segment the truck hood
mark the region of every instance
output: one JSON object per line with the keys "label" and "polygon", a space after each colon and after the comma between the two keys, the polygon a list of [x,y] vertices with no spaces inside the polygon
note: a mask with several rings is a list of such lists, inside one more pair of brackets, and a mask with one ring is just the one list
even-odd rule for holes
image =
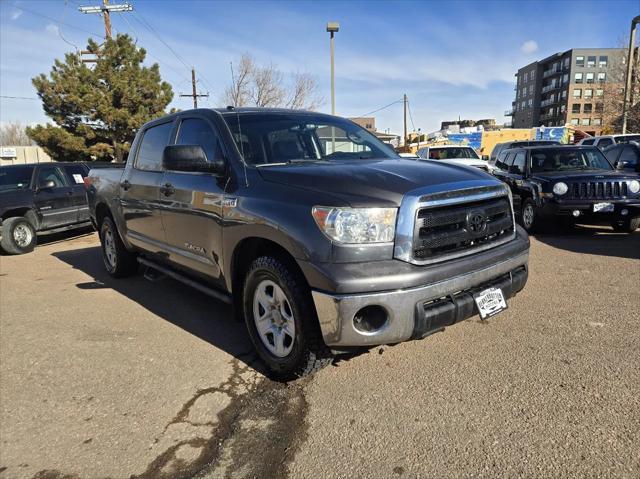
{"label": "truck hood", "polygon": [[258,169],[263,179],[267,181],[329,194],[352,206],[399,206],[405,193],[418,188],[446,183],[493,178],[480,170],[450,164],[402,159],[386,159],[382,160],[361,160],[299,163],[283,165],[262,167]]}

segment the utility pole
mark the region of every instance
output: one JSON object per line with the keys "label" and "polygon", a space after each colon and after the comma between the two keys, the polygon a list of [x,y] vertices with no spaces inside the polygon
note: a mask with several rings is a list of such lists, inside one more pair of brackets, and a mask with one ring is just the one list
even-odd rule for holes
{"label": "utility pole", "polygon": [[339,22],[329,22],[326,27],[326,31],[330,33],[330,58],[331,80],[331,109],[332,115],[335,115],[335,84],[334,49],[334,34],[339,31]]}
{"label": "utility pole", "polygon": [[190,94],[181,94],[180,97],[191,97],[193,98],[193,102],[194,108],[198,108],[198,104],[197,101],[198,97],[209,97],[209,94],[199,94],[197,93],[195,68],[193,66],[191,71],[192,81],[192,93]]}
{"label": "utility pole", "polygon": [[128,3],[110,5],[108,0],[103,0],[103,4],[99,6],[83,6],[79,7],[79,11],[86,14],[100,14],[103,16],[105,27],[105,38],[110,39],[112,38],[110,12],[124,12],[133,11],[133,6]]}
{"label": "utility pole", "polygon": [[407,109],[408,101],[407,96],[405,93],[403,97],[404,111],[404,140],[405,152],[409,152],[408,145],[407,123]]}
{"label": "utility pole", "polygon": [[627,127],[627,122],[628,110],[634,105],[630,105],[631,101],[632,85],[632,75],[635,64],[635,37],[637,26],[640,22],[640,16],[636,16],[631,22],[631,26],[627,65],[626,80],[625,85],[623,106],[622,125],[622,133],[625,134]]}

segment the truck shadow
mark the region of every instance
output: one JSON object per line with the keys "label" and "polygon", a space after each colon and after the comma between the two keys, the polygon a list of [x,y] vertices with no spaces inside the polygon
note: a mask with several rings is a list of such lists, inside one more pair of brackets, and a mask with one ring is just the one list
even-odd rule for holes
{"label": "truck shadow", "polygon": [[574,228],[551,231],[547,231],[534,235],[537,240],[550,246],[572,252],[579,253],[633,259],[640,259],[640,229],[631,234],[614,232],[612,228],[605,226],[588,226],[578,225]]}
{"label": "truck shadow", "polygon": [[99,246],[90,247],[52,253],[53,256],[92,277],[92,281],[75,284],[80,290],[103,289],[112,289],[134,301],[152,313],[233,356],[262,375],[267,375],[267,371],[258,358],[248,337],[244,324],[235,320],[232,307],[170,278],[166,278],[159,281],[151,282],[145,279],[141,274],[128,278],[118,280],[110,277],[103,268]]}

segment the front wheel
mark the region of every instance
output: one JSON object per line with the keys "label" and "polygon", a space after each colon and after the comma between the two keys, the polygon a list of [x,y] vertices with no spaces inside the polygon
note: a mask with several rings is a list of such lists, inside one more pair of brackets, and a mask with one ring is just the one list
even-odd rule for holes
{"label": "front wheel", "polygon": [[537,224],[537,218],[536,211],[537,207],[532,199],[526,199],[523,204],[520,216],[521,224],[524,229],[529,233],[535,231]]}
{"label": "front wheel", "polygon": [[615,221],[612,224],[613,229],[617,232],[632,233],[637,230],[640,226],[640,216],[635,218],[629,218],[625,220],[621,220]]}
{"label": "front wheel", "polygon": [[4,220],[2,227],[2,238],[0,241],[0,245],[7,254],[18,255],[31,252],[35,247],[37,239],[34,226],[24,217],[13,217]]}
{"label": "front wheel", "polygon": [[262,360],[277,379],[286,380],[304,376],[312,373],[331,363],[333,356],[324,343],[309,288],[301,274],[276,257],[262,256],[253,261],[245,277],[243,292],[243,309],[245,322],[251,339],[258,354]]}

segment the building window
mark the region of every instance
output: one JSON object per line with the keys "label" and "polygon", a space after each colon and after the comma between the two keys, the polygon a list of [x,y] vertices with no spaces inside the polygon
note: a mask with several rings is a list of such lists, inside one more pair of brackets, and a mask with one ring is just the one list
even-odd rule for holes
{"label": "building window", "polygon": [[521,95],[522,97],[526,96],[526,87],[525,87],[524,88],[523,87],[521,91]]}
{"label": "building window", "polygon": [[580,67],[584,67],[585,64],[585,60],[584,56],[577,56],[576,59],[576,66]]}
{"label": "building window", "polygon": [[527,102],[523,101],[521,103],[521,110],[525,109],[526,105],[526,103]]}
{"label": "building window", "polygon": [[575,80],[574,80],[576,84],[583,83],[583,73],[576,73],[575,76]]}
{"label": "building window", "polygon": [[594,73],[592,72],[588,73],[586,73],[586,83],[594,83]]}
{"label": "building window", "polygon": [[528,74],[526,71],[523,78],[523,82],[526,83],[528,82]]}
{"label": "building window", "polygon": [[581,125],[584,126],[589,126],[590,124],[590,118],[583,118],[581,121]]}
{"label": "building window", "polygon": [[592,98],[593,96],[593,89],[585,89],[584,92],[584,98]]}
{"label": "building window", "polygon": [[569,79],[569,75],[568,74],[564,74],[563,77],[563,82],[562,80],[563,84],[564,84],[568,83]]}
{"label": "building window", "polygon": [[567,97],[567,90],[563,90],[561,95],[562,97],[562,99],[566,99]]}
{"label": "building window", "polygon": [[574,125],[579,125],[579,119],[577,118],[572,118],[571,120],[571,124]]}
{"label": "building window", "polygon": [[564,113],[566,111],[566,107],[565,105],[561,105],[560,110],[560,112]]}
{"label": "building window", "polygon": [[529,99],[528,102],[528,106],[531,107],[533,106],[533,99]]}
{"label": "building window", "polygon": [[587,61],[587,67],[595,67],[596,65],[596,57],[594,56],[588,56]]}
{"label": "building window", "polygon": [[529,88],[529,94],[532,95],[533,95],[534,89],[534,85],[530,85]]}
{"label": "building window", "polygon": [[603,89],[596,89],[595,92],[596,97],[603,97]]}
{"label": "building window", "polygon": [[582,94],[582,90],[580,89],[574,89],[573,92],[573,98],[581,98]]}
{"label": "building window", "polygon": [[602,83],[606,81],[606,73],[604,72],[599,72],[598,75],[598,82],[600,82]]}
{"label": "building window", "polygon": [[572,113],[577,114],[575,113],[579,114],[581,110],[581,105],[579,104],[572,104]]}
{"label": "building window", "polygon": [[598,126],[600,126],[602,123],[602,119],[600,118],[594,118],[592,124]]}
{"label": "building window", "polygon": [[586,114],[591,114],[593,110],[593,105],[591,104],[584,104],[584,108],[583,112]]}
{"label": "building window", "polygon": [[564,67],[565,69],[569,67],[570,62],[570,58],[568,57],[567,56],[564,60]]}
{"label": "building window", "polygon": [[530,77],[532,81],[534,80],[536,71],[534,70],[530,72]]}
{"label": "building window", "polygon": [[606,68],[608,65],[608,56],[600,56],[599,59],[599,67],[602,68]]}

